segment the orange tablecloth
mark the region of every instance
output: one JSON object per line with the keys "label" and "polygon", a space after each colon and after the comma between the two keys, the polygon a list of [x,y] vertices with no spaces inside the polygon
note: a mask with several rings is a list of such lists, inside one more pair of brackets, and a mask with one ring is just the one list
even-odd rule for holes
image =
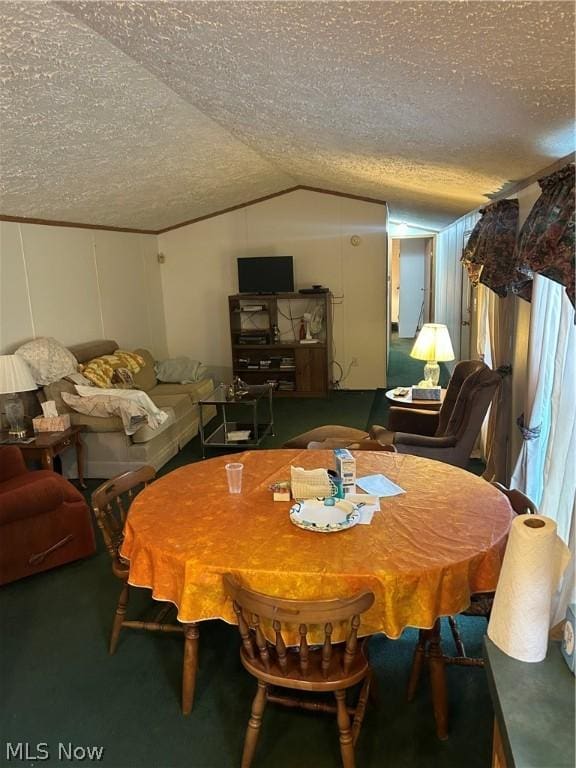
{"label": "orange tablecloth", "polygon": [[235,616],[222,588],[222,573],[231,572],[252,588],[270,594],[307,599],[349,596],[368,588],[376,594],[375,604],[363,618],[362,634],[384,633],[393,639],[407,626],[430,628],[438,616],[454,614],[468,606],[471,592],[495,589],[509,528],[514,514],[506,498],[484,480],[456,467],[414,456],[382,452],[355,452],[358,476],[381,472],[407,491],[404,495],[381,499],[381,511],[375,514],[371,525],[359,525],[342,532],[325,534],[299,529],[289,521],[290,502],[273,502],[268,486],[274,481],[290,479],[290,465],[312,468],[333,466],[332,451],[271,450],[236,453],[231,460],[244,462],[243,493],[238,496],[228,494],[224,465],[232,458],[228,455],[185,466],[157,480],[137,497],[128,516],[122,554],[130,560],[130,584],[151,588],[155,598],[175,603],[182,623],[217,618],[234,623]]}

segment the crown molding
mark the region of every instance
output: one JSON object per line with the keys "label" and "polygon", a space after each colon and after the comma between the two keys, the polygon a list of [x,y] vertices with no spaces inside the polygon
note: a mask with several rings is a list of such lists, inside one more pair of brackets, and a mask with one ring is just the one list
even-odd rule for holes
{"label": "crown molding", "polygon": [[386,201],[379,199],[331,190],[303,185],[297,185],[280,191],[197,217],[157,230],[110,226],[77,222],[5,215],[0,214],[0,221],[40,225],[87,229],[150,235],[159,235],[186,226],[263,202],[300,190],[331,195],[381,205],[386,205]]}

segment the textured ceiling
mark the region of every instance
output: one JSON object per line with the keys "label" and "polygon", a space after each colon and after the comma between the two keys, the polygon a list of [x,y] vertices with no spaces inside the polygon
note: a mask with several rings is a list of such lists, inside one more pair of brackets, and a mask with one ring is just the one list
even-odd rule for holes
{"label": "textured ceiling", "polygon": [[159,229],[298,184],[315,186],[388,200],[393,217],[441,227],[510,183],[531,175],[574,149],[574,4],[570,2],[481,2],[2,2],[2,21],[2,214],[72,220],[117,226]]}

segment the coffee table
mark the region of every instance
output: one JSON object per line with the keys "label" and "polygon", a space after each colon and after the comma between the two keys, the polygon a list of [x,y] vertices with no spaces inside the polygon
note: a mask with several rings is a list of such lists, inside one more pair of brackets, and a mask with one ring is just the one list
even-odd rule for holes
{"label": "coffee table", "polygon": [[[261,385],[249,386],[245,393],[230,397],[228,386],[221,384],[207,397],[199,401],[200,422],[199,423],[202,455],[205,459],[207,447],[222,448],[230,448],[239,447],[244,448],[257,447],[267,435],[274,434],[272,387],[268,385]],[[214,405],[221,410],[222,421],[210,434],[206,434],[203,419],[203,405]],[[233,411],[236,416],[236,420],[228,420]],[[260,412],[267,406],[264,415]]]}

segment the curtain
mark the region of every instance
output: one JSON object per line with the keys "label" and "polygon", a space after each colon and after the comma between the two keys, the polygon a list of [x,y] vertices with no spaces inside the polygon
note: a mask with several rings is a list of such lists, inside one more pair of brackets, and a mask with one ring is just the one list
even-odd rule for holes
{"label": "curtain", "polygon": [[494,291],[498,296],[506,297],[509,287],[514,281],[515,269],[515,252],[519,210],[518,200],[500,200],[480,210],[481,217],[474,228],[463,251],[461,260],[466,267],[473,286],[482,284]]}
{"label": "curtain", "polygon": [[[575,169],[573,164],[569,164],[560,170],[538,181],[542,192],[523,225],[519,236],[515,259],[517,271],[528,279],[536,272],[564,285],[573,307],[575,303]],[[513,290],[526,298],[522,293],[523,282],[519,281],[514,285]]]}
{"label": "curtain", "polygon": [[493,292],[479,285],[478,291],[479,319],[484,327],[478,339],[482,347],[480,351],[487,365],[498,370],[502,375],[502,381],[492,402],[487,419],[483,425],[481,445],[486,462],[486,468],[482,476],[489,481],[497,481],[507,486],[509,481],[508,458],[508,433],[511,414],[511,373],[512,332],[514,310],[513,297],[500,298]]}
{"label": "curtain", "polygon": [[513,474],[511,485],[523,491],[538,505],[540,512],[556,521],[559,534],[564,541],[568,541],[572,520],[576,487],[576,475],[574,464],[576,453],[576,400],[574,396],[576,337],[573,308],[560,284],[536,274],[533,290],[528,358],[528,384],[525,411],[519,421],[524,440]]}

